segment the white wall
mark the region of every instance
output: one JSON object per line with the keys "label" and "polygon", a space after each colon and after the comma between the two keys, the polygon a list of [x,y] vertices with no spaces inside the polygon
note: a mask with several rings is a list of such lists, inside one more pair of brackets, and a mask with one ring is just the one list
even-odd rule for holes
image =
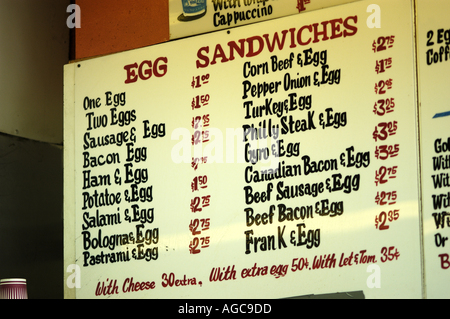
{"label": "white wall", "polygon": [[69,30],[66,24],[67,13],[66,8],[70,4],[70,0],[0,0],[0,132],[44,142],[62,144],[63,110],[63,65],[67,63],[69,58]]}

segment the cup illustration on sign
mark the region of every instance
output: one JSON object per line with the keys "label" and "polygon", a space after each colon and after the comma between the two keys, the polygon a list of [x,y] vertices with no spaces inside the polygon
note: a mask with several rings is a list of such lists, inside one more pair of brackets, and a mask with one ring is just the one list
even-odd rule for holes
{"label": "cup illustration on sign", "polygon": [[202,17],[206,14],[206,10],[207,6],[206,4],[206,0],[181,0],[183,9],[183,14],[181,14],[178,18],[179,21],[190,21],[198,19]]}

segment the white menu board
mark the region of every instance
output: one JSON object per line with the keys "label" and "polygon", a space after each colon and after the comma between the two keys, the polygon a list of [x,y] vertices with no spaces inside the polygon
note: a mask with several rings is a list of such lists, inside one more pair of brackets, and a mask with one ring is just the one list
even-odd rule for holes
{"label": "white menu board", "polygon": [[[422,296],[420,250],[417,126],[412,5],[410,0],[379,0],[375,9],[368,0],[247,26],[70,64],[65,67],[65,173],[66,265],[75,264],[80,270],[79,287],[73,292],[76,298],[277,298],[361,290],[366,298],[417,298]],[[381,16],[381,28],[377,28],[377,11]]]}
{"label": "white menu board", "polygon": [[448,289],[450,282],[450,244],[447,240],[450,236],[450,213],[448,207],[450,207],[450,184],[449,180],[450,158],[450,132],[449,128],[450,120],[450,93],[448,87],[448,77],[450,70],[450,23],[447,16],[450,11],[450,2],[435,0],[433,1],[417,1],[417,27],[419,76],[422,170],[422,190],[424,241],[424,258],[427,298],[450,298],[450,293]]}

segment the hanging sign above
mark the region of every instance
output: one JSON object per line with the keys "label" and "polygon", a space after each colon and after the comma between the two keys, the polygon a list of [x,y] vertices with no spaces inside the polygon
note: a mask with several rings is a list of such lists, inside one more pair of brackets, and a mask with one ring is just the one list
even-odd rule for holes
{"label": "hanging sign above", "polygon": [[329,0],[325,1],[321,0],[211,0],[169,0],[169,15],[170,35],[171,39],[178,38],[210,32],[249,24],[282,17],[352,2],[357,0]]}

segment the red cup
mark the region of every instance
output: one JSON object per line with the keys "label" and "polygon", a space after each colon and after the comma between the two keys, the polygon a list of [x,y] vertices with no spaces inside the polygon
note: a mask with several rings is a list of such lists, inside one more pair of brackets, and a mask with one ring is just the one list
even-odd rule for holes
{"label": "red cup", "polygon": [[13,279],[1,279],[0,282],[0,299],[28,299],[27,290],[27,286],[26,279],[23,279],[15,278]]}

